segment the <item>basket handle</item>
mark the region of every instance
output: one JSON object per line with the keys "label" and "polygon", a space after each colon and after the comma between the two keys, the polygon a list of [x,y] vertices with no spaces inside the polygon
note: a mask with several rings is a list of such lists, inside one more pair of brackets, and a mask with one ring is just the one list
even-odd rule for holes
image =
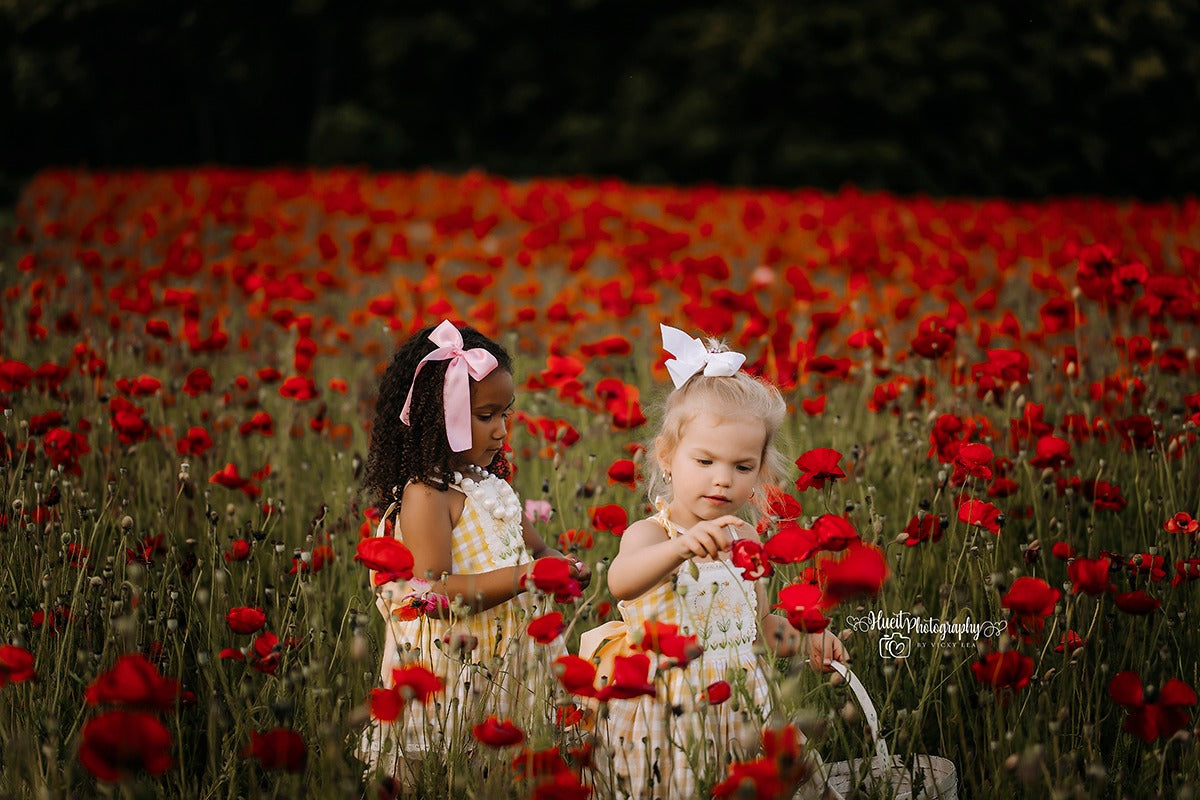
{"label": "basket handle", "polygon": [[886,742],[879,734],[878,714],[872,701],[864,686],[855,674],[844,664],[835,660],[829,665],[846,680],[864,714],[870,735],[874,742],[877,755],[885,759],[889,758],[889,752]]}

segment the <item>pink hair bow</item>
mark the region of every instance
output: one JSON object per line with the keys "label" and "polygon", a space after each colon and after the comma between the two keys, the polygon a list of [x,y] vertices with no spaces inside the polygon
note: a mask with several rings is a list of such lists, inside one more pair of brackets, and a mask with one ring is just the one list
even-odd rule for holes
{"label": "pink hair bow", "polygon": [[449,360],[443,386],[443,401],[447,439],[452,451],[463,452],[472,446],[469,377],[479,381],[491,373],[498,365],[496,357],[483,348],[463,349],[463,340],[460,332],[449,320],[445,320],[429,334],[428,339],[440,346],[424,357],[418,365],[400,416],[402,422],[409,424],[409,409],[417,376],[425,363],[432,361]]}

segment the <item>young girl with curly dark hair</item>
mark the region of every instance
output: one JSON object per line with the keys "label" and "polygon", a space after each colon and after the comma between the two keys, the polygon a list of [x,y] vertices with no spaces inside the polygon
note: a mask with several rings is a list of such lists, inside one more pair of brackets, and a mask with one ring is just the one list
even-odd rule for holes
{"label": "young girl with curly dark hair", "polygon": [[[475,724],[492,715],[504,716],[531,694],[520,673],[535,659],[546,657],[524,630],[535,610],[525,582],[537,559],[565,557],[547,545],[524,517],[518,496],[505,480],[510,471],[503,452],[515,397],[511,358],[504,348],[475,330],[445,321],[417,332],[399,348],[381,381],[364,482],[387,517],[396,511],[394,534],[411,551],[413,580],[390,580],[377,588],[377,606],[385,619],[386,639],[381,668],[384,690],[392,689],[396,674],[417,665],[429,671],[446,687],[444,693],[432,693],[426,703],[404,702],[400,720],[371,727],[362,744],[367,761],[413,783],[408,768],[431,752],[443,752],[464,733],[457,723]],[[568,555],[569,575],[585,586],[590,577],[587,565]]]}

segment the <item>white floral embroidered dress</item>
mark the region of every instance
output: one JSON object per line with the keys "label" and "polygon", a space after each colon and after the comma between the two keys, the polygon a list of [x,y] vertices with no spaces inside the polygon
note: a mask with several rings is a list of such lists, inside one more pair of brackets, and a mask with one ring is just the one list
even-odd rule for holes
{"label": "white floral embroidered dress", "polygon": [[[729,761],[743,758],[754,752],[771,705],[764,663],[753,653],[759,630],[759,615],[754,583],[741,578],[741,570],[724,560],[685,562],[671,578],[636,599],[617,604],[628,629],[638,637],[646,620],[678,625],[682,634],[696,635],[704,653],[685,667],[658,671],[658,696],[608,702],[608,720],[600,720],[598,729],[611,756],[617,784],[613,789],[614,797],[681,800],[697,797],[697,772],[710,783],[723,778]],[[715,707],[701,701],[704,688],[721,679],[733,685],[734,697]],[[661,514],[656,517],[672,538],[680,532]]]}

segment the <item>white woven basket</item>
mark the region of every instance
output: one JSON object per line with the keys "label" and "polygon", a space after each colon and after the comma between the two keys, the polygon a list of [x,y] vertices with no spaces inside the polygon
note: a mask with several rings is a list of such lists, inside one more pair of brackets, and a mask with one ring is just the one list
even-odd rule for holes
{"label": "white woven basket", "polygon": [[879,733],[878,716],[873,703],[860,680],[844,664],[834,661],[831,666],[845,678],[864,714],[876,751],[875,757],[828,763],[818,762],[814,776],[795,794],[795,800],[845,800],[857,797],[878,797],[899,800],[957,800],[957,773],[954,763],[942,757],[920,754],[906,759],[890,754],[886,743]]}

